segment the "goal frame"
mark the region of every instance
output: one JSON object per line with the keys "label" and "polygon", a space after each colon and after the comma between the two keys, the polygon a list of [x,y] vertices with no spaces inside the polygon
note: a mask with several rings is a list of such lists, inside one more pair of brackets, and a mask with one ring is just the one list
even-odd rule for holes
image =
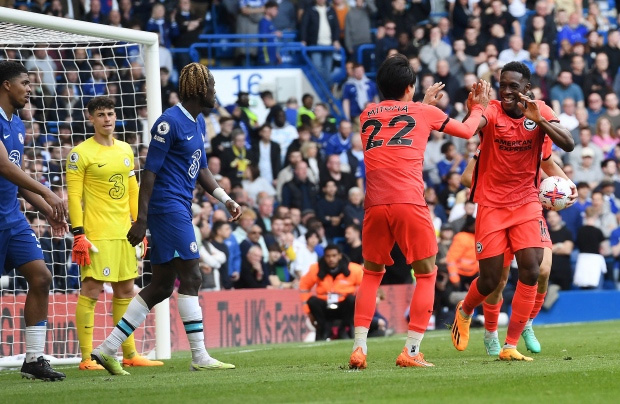
{"label": "goal frame", "polygon": [[[4,7],[0,7],[0,21],[26,26],[73,34],[89,36],[116,41],[124,41],[143,45],[143,53],[145,68],[147,114],[147,120],[150,128],[162,113],[159,56],[159,46],[157,34],[153,33],[124,28],[105,26],[99,24],[17,10]],[[157,359],[170,359],[171,355],[170,328],[170,306],[168,298],[155,306],[155,354]],[[59,362],[67,362],[62,358]]]}

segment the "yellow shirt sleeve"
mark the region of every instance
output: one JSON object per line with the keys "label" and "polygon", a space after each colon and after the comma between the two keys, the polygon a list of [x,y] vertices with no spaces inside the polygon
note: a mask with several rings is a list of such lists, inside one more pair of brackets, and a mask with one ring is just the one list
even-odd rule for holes
{"label": "yellow shirt sleeve", "polygon": [[82,203],[84,176],[86,164],[85,165],[86,156],[80,154],[79,148],[72,149],[66,164],[66,175],[68,198],[68,205],[71,224],[72,228],[83,227],[84,223],[83,214]]}

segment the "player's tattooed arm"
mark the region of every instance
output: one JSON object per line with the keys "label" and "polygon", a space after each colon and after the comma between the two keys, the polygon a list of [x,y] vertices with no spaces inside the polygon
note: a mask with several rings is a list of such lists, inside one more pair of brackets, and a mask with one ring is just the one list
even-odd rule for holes
{"label": "player's tattooed arm", "polygon": [[534,121],[551,139],[553,143],[567,152],[571,152],[575,148],[574,140],[571,134],[567,129],[556,123],[547,121],[542,115],[538,105],[535,101],[520,93],[518,94],[523,104],[519,103],[517,104],[527,119]]}

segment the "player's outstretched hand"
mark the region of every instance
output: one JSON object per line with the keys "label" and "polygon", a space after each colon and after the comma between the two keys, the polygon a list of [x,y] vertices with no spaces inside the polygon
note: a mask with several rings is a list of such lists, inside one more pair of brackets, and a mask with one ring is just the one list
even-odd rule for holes
{"label": "player's outstretched hand", "polygon": [[68,213],[67,206],[64,200],[58,197],[54,192],[50,191],[41,196],[45,201],[51,208],[51,213],[50,217],[54,220],[58,221],[62,221],[68,218]]}
{"label": "player's outstretched hand", "polygon": [[574,185],[573,181],[569,180],[570,184],[571,194],[567,203],[565,208],[567,208],[573,205],[576,201],[578,197],[577,189],[575,183]]}
{"label": "player's outstretched hand", "polygon": [[52,233],[53,237],[60,238],[62,238],[68,231],[69,233],[69,227],[66,221],[67,220],[58,221],[51,217],[46,217],[46,218],[52,229]]}
{"label": "player's outstretched hand", "polygon": [[127,234],[127,238],[130,243],[134,247],[144,240],[146,234],[147,222],[139,219],[132,224],[130,229]]}
{"label": "player's outstretched hand", "polygon": [[238,221],[241,216],[242,212],[241,207],[233,200],[228,200],[226,203],[226,207],[232,217],[228,220],[231,221]]}
{"label": "player's outstretched hand", "polygon": [[427,89],[424,98],[422,102],[424,104],[435,106],[439,100],[443,97],[443,93],[440,93],[445,86],[442,82],[435,83]]}
{"label": "player's outstretched hand", "polygon": [[485,110],[488,105],[490,101],[491,92],[491,88],[490,83],[484,80],[479,80],[481,81],[473,85],[470,94],[472,98],[470,103],[468,98],[468,107],[476,104],[481,105]]}
{"label": "player's outstretched hand", "polygon": [[542,120],[542,116],[539,108],[536,102],[525,95],[518,93],[519,96],[523,104],[517,103],[518,107],[524,114],[526,118],[531,120],[538,124]]}

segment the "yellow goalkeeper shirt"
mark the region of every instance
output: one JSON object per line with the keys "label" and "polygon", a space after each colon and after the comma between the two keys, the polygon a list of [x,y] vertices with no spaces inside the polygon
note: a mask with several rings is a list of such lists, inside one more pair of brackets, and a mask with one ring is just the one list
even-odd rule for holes
{"label": "yellow goalkeeper shirt", "polygon": [[98,143],[92,137],[73,148],[67,160],[67,179],[69,211],[72,227],[84,227],[84,232],[90,240],[104,240],[125,239],[131,224],[131,218],[136,218],[138,207],[138,186],[134,171],[134,157],[131,147],[127,143],[115,139],[113,146],[105,146]]}

